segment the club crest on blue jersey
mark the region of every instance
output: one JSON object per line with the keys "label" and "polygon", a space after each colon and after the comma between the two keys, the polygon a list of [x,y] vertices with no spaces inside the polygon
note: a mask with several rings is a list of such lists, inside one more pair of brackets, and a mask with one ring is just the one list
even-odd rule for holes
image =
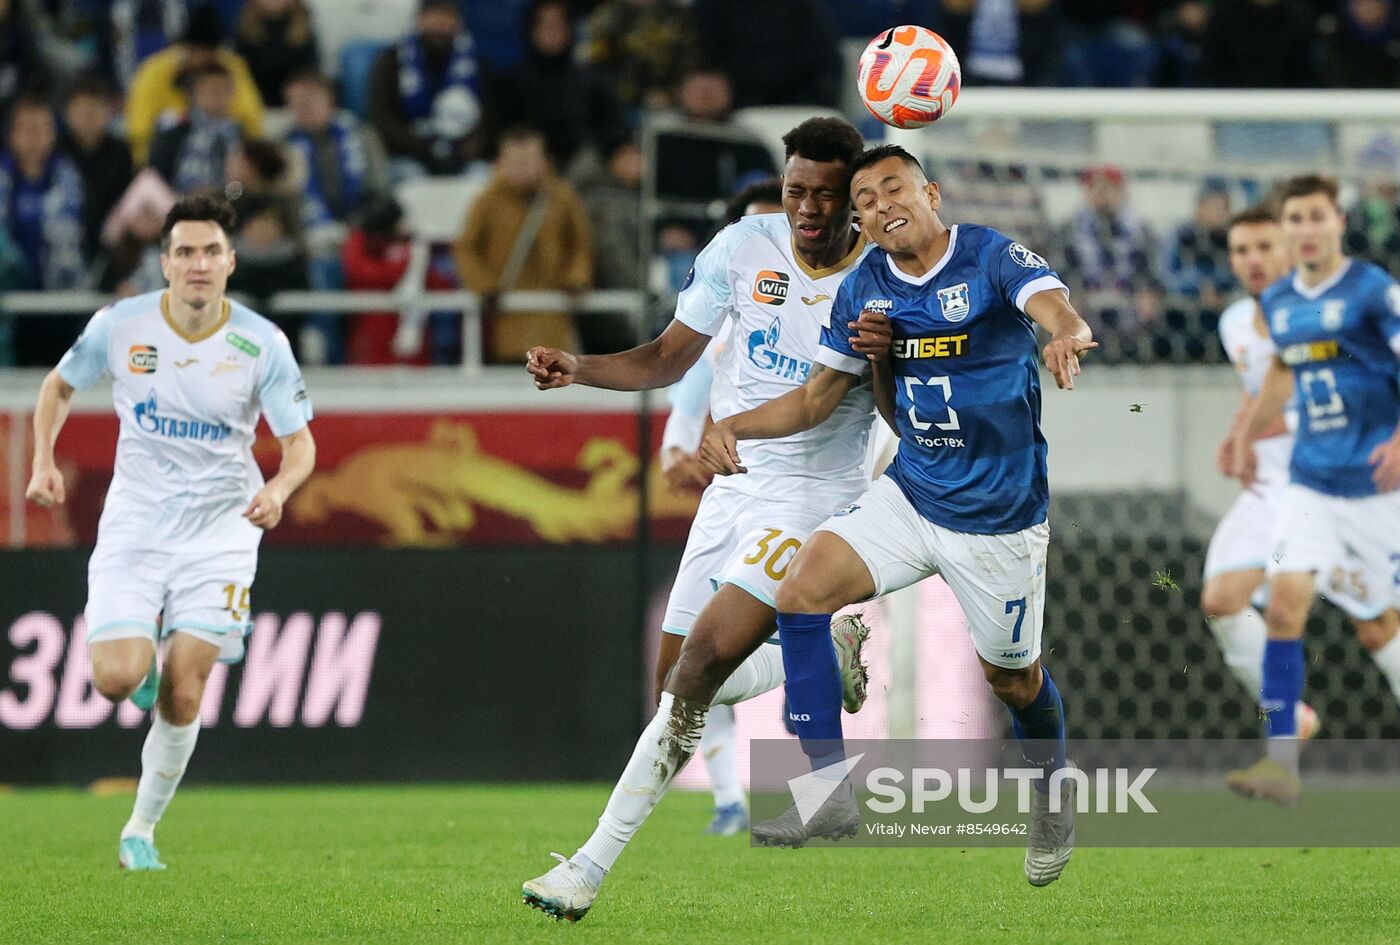
{"label": "club crest on blue jersey", "polygon": [[967,317],[970,311],[970,292],[969,285],[965,282],[954,286],[937,290],[937,296],[943,318],[950,322],[958,322]]}
{"label": "club crest on blue jersey", "polygon": [[787,379],[794,379],[800,382],[805,381],[811,369],[811,362],[801,361],[781,353],[777,348],[781,335],[781,325],[779,319],[775,318],[766,330],[755,331],[750,334],[747,344],[748,358],[756,366],[765,371]]}
{"label": "club crest on blue jersey", "polygon": [[1341,326],[1344,319],[1346,304],[1343,300],[1328,300],[1323,303],[1321,314],[1321,323],[1324,329],[1330,331],[1337,331]]}

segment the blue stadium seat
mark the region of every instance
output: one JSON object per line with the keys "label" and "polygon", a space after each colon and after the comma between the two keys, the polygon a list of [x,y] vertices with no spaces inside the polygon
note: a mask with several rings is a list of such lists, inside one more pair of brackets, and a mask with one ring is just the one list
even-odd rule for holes
{"label": "blue stadium seat", "polygon": [[338,80],[340,105],[361,118],[366,117],[367,113],[370,78],[374,63],[380,53],[388,44],[375,40],[357,40],[346,44],[340,51]]}
{"label": "blue stadium seat", "polygon": [[462,0],[463,19],[476,44],[478,53],[494,70],[503,71],[518,65],[524,59],[525,43],[522,27],[525,10],[530,0]]}

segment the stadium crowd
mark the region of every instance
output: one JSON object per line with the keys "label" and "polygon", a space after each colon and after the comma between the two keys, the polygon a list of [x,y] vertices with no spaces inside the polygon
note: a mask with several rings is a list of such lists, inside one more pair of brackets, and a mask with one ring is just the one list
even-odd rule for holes
{"label": "stadium crowd", "polygon": [[[158,238],[162,218],[178,194],[218,188],[236,202],[238,265],[230,288],[257,303],[280,291],[464,287],[486,298],[488,360],[513,361],[533,342],[611,349],[629,340],[615,321],[560,312],[499,312],[494,301],[503,291],[646,287],[662,295],[677,286],[709,232],[691,220],[661,220],[650,266],[639,263],[641,155],[635,128],[643,110],[668,110],[692,121],[725,123],[736,108],[760,105],[839,106],[840,75],[807,66],[834,57],[843,37],[868,37],[894,21],[924,22],[941,31],[961,53],[968,84],[1394,88],[1400,80],[1400,16],[1391,0],[1190,0],[1174,3],[1091,0],[593,0],[382,0],[374,16],[395,23],[397,38],[327,37],[341,27],[326,0],[0,0],[0,102],[6,102],[0,157],[0,291],[90,289],[124,296],[161,287]],[[936,168],[955,203],[978,204],[980,189],[997,188],[993,202],[1017,205],[1007,230],[1048,247],[1076,292],[1085,292],[1111,355],[1218,360],[1212,317],[1230,290],[1223,228],[1241,196],[1223,181],[1205,181],[1192,215],[1173,231],[1156,233],[1133,211],[1130,183],[1118,167],[1082,171],[1083,207],[1066,227],[1046,224],[1033,186],[1014,168]],[[453,363],[461,357],[456,320],[447,315],[409,326],[385,313],[281,318],[305,363]],[[480,182],[454,244],[418,259],[395,189],[406,182],[446,175]],[[1374,155],[1372,179],[1352,206],[1350,246],[1360,254],[1400,259],[1400,159],[1393,146]],[[72,335],[62,320],[0,318],[0,363],[50,363]],[[1256,56],[1242,46],[1262,34],[1287,55]]]}

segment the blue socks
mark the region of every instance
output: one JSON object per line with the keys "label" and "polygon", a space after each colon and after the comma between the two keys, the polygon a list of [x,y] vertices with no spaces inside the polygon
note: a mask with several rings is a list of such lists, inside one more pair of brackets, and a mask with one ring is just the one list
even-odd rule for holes
{"label": "blue socks", "polygon": [[1041,768],[1045,777],[1035,782],[1037,789],[1044,792],[1049,790],[1048,779],[1053,772],[1065,766],[1065,733],[1063,703],[1051,675],[1042,666],[1042,682],[1040,690],[1033,702],[1022,708],[1008,707],[1012,717],[1012,730],[1021,746],[1023,756],[1028,762]]}
{"label": "blue socks", "polygon": [[777,622],[786,677],[788,716],[815,770],[840,761],[844,758],[841,742],[842,687],[836,653],[830,631],[831,614],[803,614],[778,612]]}
{"label": "blue socks", "polygon": [[1302,639],[1282,640],[1268,639],[1264,653],[1261,707],[1266,715],[1265,724],[1266,734],[1270,737],[1296,737],[1296,705],[1303,693],[1305,673],[1305,659]]}

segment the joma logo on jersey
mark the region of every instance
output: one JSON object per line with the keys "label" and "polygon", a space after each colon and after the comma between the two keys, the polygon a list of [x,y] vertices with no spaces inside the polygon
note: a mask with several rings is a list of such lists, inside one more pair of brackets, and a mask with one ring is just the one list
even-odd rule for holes
{"label": "joma logo on jersey", "polygon": [[773,305],[780,305],[784,303],[787,297],[790,284],[790,276],[785,273],[773,270],[762,270],[756,276],[752,294],[752,298],[759,303]]}
{"label": "joma logo on jersey", "polygon": [[154,373],[157,369],[158,360],[157,347],[148,345],[134,345],[129,348],[128,366],[130,373],[143,374]]}
{"label": "joma logo on jersey", "polygon": [[749,361],[763,370],[786,379],[792,379],[801,382],[805,381],[811,369],[811,362],[800,361],[778,351],[777,347],[781,334],[781,325],[776,317],[766,331],[755,331],[750,334],[747,344]]}
{"label": "joma logo on jersey", "polygon": [[1337,358],[1340,352],[1339,343],[1335,340],[1325,340],[1323,341],[1305,342],[1286,346],[1279,353],[1279,357],[1285,364],[1290,366],[1313,362],[1331,360]]}
{"label": "joma logo on jersey", "polygon": [[907,360],[919,359],[959,357],[966,353],[969,335],[964,333],[948,335],[919,338],[894,339],[892,351],[894,357]]}

